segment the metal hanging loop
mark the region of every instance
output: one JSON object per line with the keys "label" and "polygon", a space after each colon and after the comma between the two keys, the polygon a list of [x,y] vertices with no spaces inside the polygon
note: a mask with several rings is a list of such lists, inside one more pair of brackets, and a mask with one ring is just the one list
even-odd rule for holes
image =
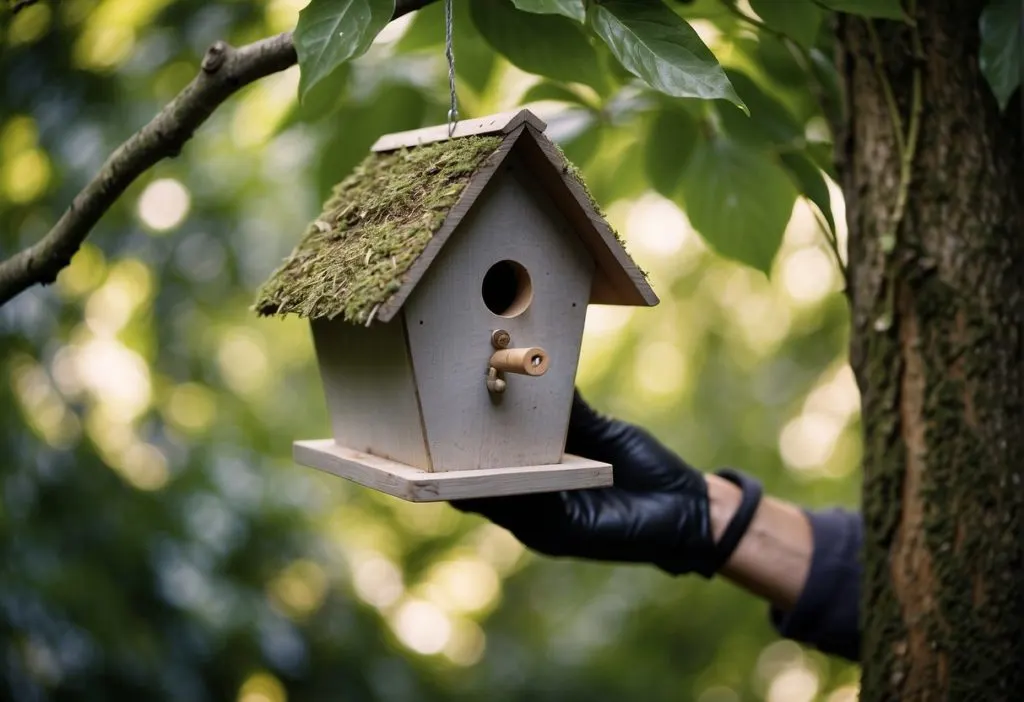
{"label": "metal hanging loop", "polygon": [[450,108],[448,114],[448,133],[449,139],[453,135],[459,118],[455,82],[455,61],[453,47],[453,0],[445,0],[444,4],[445,12],[445,55],[447,60],[450,98]]}

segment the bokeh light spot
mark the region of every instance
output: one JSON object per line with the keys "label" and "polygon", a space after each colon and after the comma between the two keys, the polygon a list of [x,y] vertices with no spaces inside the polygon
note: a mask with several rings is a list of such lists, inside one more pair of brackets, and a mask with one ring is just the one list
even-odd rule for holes
{"label": "bokeh light spot", "polygon": [[196,383],[186,383],[176,387],[171,391],[166,404],[165,412],[168,420],[178,428],[190,433],[198,433],[207,429],[215,418],[216,410],[215,395],[203,385]]}
{"label": "bokeh light spot", "polygon": [[797,665],[781,671],[772,681],[765,697],[766,702],[812,702],[816,696],[820,685],[818,675],[812,670],[802,665]]}
{"label": "bokeh light spot", "polygon": [[844,425],[842,421],[833,415],[817,412],[806,412],[787,423],[782,430],[779,437],[779,450],[788,467],[799,470],[813,469],[822,466],[831,456]]}
{"label": "bokeh light spot", "polygon": [[50,7],[45,3],[37,3],[20,10],[18,14],[12,20],[8,29],[8,43],[12,46],[32,43],[42,37],[50,27],[52,15]]}
{"label": "bokeh light spot", "polygon": [[85,321],[90,330],[98,336],[114,336],[128,323],[137,308],[147,305],[153,290],[152,274],[147,265],[136,259],[123,259],[112,266],[104,284],[90,295],[85,307]]}
{"label": "bokeh light spot", "polygon": [[327,577],[323,570],[314,562],[307,560],[300,560],[291,564],[280,573],[269,585],[270,594],[274,602],[289,615],[298,619],[305,618],[320,607],[327,593]]}
{"label": "bokeh light spot", "polygon": [[3,193],[9,201],[16,203],[27,203],[39,197],[45,190],[50,181],[51,173],[51,168],[49,160],[45,153],[38,149],[30,149],[22,151],[3,163],[2,178],[2,185]]}
{"label": "bokeh light spot", "polygon": [[802,304],[813,304],[818,302],[833,290],[836,281],[835,265],[826,252],[815,246],[800,249],[785,257],[781,266],[781,280],[786,291],[793,300]]}
{"label": "bokeh light spot", "polygon": [[657,195],[649,194],[636,201],[630,209],[626,220],[629,243],[655,256],[671,256],[680,251],[689,239],[696,236],[686,216],[675,203]]}
{"label": "bokeh light spot", "polygon": [[308,4],[308,0],[271,0],[267,4],[265,12],[266,23],[269,32],[275,33],[294,29],[298,20],[299,12]]}
{"label": "bokeh light spot", "polygon": [[148,409],[151,397],[149,367],[139,355],[115,340],[103,338],[91,340],[77,347],[74,358],[76,372],[84,387],[89,389],[97,402],[101,404],[112,420],[118,422],[131,422]]}
{"label": "bokeh light spot", "polygon": [[75,45],[73,54],[75,63],[78,67],[98,71],[114,68],[129,56],[135,45],[136,36],[133,28],[121,25],[105,25],[90,21],[86,29],[80,36]]}
{"label": "bokeh light spot", "polygon": [[637,352],[634,365],[634,376],[639,387],[649,399],[668,398],[673,402],[677,401],[679,394],[684,390],[687,378],[687,364],[680,350],[673,344],[663,341],[655,341],[642,346]]}
{"label": "bokeh light spot", "polygon": [[97,71],[113,69],[130,56],[136,44],[137,31],[146,28],[160,11],[173,0],[103,0],[96,5],[89,3],[66,3],[71,6],[66,12],[75,17],[67,17],[70,23],[79,18],[86,22],[73,50],[74,61],[79,67]]}
{"label": "bokeh light spot", "polygon": [[77,298],[95,289],[103,280],[106,274],[106,266],[103,254],[98,247],[86,242],[73,257],[70,265],[61,270],[56,281],[59,290],[66,296],[70,298]]}
{"label": "bokeh light spot", "polygon": [[278,126],[295,104],[299,77],[296,67],[262,80],[249,88],[237,103],[232,119],[231,130],[232,141],[239,147],[246,148],[264,145],[275,133]]}
{"label": "bokeh light spot", "polygon": [[137,207],[138,215],[145,225],[156,232],[163,232],[174,228],[180,224],[186,216],[190,208],[191,200],[188,190],[177,180],[170,178],[154,180],[145,189],[139,198]]}
{"label": "bokeh light spot", "polygon": [[287,702],[287,695],[284,686],[276,677],[269,673],[261,671],[250,675],[241,686],[237,698],[237,702]]}
{"label": "bokeh light spot", "polygon": [[504,576],[509,574],[519,567],[525,550],[524,546],[507,531],[492,524],[486,522],[474,532],[473,539],[475,543],[477,555],[492,566],[500,574]]}
{"label": "bokeh light spot", "polygon": [[365,602],[380,609],[391,606],[400,599],[404,592],[401,572],[393,562],[382,556],[376,554],[368,557],[357,559],[353,569],[353,585],[357,595]]}
{"label": "bokeh light spot", "polygon": [[486,649],[486,637],[479,625],[469,619],[458,619],[453,622],[452,633],[447,644],[443,648],[443,655],[455,665],[466,667],[473,665],[479,661]]}
{"label": "bokeh light spot", "polygon": [[158,490],[165,486],[169,478],[169,471],[166,458],[158,448],[150,444],[139,442],[133,443],[115,459],[110,462],[112,467],[127,481],[137,489],[148,491]]}
{"label": "bokeh light spot", "polygon": [[834,690],[828,697],[826,702],[857,702],[859,698],[859,686],[855,685],[847,685]]}
{"label": "bokeh light spot", "polygon": [[35,148],[38,141],[38,131],[33,118],[23,115],[16,115],[7,120],[0,135],[0,156],[5,160],[13,158],[23,151]]}
{"label": "bokeh light spot", "polygon": [[496,602],[500,593],[501,587],[498,575],[490,564],[480,560],[463,558],[457,560],[443,561],[432,568],[427,578],[433,600],[451,612],[477,612],[491,608]]}
{"label": "bokeh light spot", "polygon": [[80,425],[76,415],[70,411],[59,393],[54,386],[44,368],[27,356],[20,355],[10,359],[11,383],[28,423],[37,434],[53,448],[67,448],[77,437],[80,431]]}
{"label": "bokeh light spot", "polygon": [[237,393],[245,395],[253,393],[265,385],[268,363],[266,353],[258,336],[249,330],[242,328],[238,328],[228,332],[219,345],[217,358],[221,373],[229,387]]}
{"label": "bokeh light spot", "polygon": [[422,655],[432,655],[441,652],[447,645],[452,633],[452,624],[444,612],[434,604],[419,600],[408,600],[399,607],[391,619],[391,626],[401,643],[411,650]]}

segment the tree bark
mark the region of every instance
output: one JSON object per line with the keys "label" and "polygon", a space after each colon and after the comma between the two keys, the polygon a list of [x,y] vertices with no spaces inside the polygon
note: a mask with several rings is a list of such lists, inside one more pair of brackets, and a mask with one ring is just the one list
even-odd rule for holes
{"label": "tree bark", "polygon": [[[1019,99],[1002,115],[979,69],[979,14],[985,3],[974,0],[920,0],[915,26],[897,22],[873,23],[846,15],[839,26],[839,62],[849,106],[837,152],[850,232],[849,265],[853,326],[851,359],[863,400],[865,545],[862,608],[863,644],[862,701],[1018,700],[1024,690],[1024,244],[1024,157]],[[918,137],[913,136],[915,106],[919,106]],[[905,189],[905,207],[899,206],[901,188]],[[915,74],[921,98],[915,102]]]}

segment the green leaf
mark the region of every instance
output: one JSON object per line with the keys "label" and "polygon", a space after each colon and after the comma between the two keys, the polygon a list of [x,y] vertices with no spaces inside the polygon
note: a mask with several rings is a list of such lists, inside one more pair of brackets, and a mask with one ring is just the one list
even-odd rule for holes
{"label": "green leaf", "polygon": [[835,148],[833,142],[819,141],[809,141],[804,150],[805,155],[821,170],[834,180],[838,177],[835,167]]}
{"label": "green leaf", "polygon": [[316,84],[294,108],[278,128],[279,132],[291,127],[298,123],[310,123],[315,122],[335,112],[344,102],[347,94],[348,82],[351,75],[351,69],[349,64],[343,64]]}
{"label": "green leaf", "polygon": [[603,132],[600,124],[596,119],[577,134],[559,144],[569,161],[574,165],[581,168],[588,165],[601,145]]}
{"label": "green leaf", "polygon": [[747,264],[767,274],[781,244],[797,193],[787,173],[770,154],[744,149],[725,139],[699,144],[684,175],[683,189],[686,212],[694,228],[699,231],[709,246],[721,255]]}
{"label": "green leaf", "polygon": [[527,72],[548,77],[558,81],[583,83],[602,91],[607,79],[601,70],[598,56],[580,25],[562,16],[535,14],[516,10],[509,0],[482,1],[470,2],[470,14],[478,30],[495,50],[502,54],[514,65]]}
{"label": "green leaf", "polygon": [[1010,98],[1021,83],[1021,65],[1024,55],[1022,48],[1022,8],[1020,0],[991,0],[982,13],[980,23],[981,40],[980,61],[981,70],[996,96],[1001,110],[1005,108]]}
{"label": "green leaf", "polygon": [[865,17],[902,20],[907,18],[899,0],[819,0],[822,4],[836,11]]}
{"label": "green leaf", "polygon": [[818,35],[824,15],[822,11],[810,0],[749,0],[751,7],[767,25],[789,37],[805,48],[813,46]]}
{"label": "green leaf", "polygon": [[746,74],[730,69],[725,72],[739,95],[747,106],[749,111],[749,117],[727,106],[718,109],[722,124],[726,132],[737,141],[753,147],[763,147],[769,145],[790,145],[796,142],[802,142],[804,137],[804,128],[784,105],[768,94]]}
{"label": "green leaf", "polygon": [[781,155],[781,160],[803,195],[816,205],[826,220],[832,232],[837,232],[832,211],[830,192],[822,172],[808,156],[798,152],[789,152]]}
{"label": "green leaf", "polygon": [[544,14],[560,14],[581,23],[585,21],[585,10],[583,0],[513,0],[516,7],[520,10],[533,13]]}
{"label": "green leaf", "polygon": [[676,97],[693,97],[707,99],[726,99],[745,109],[719,63],[690,26],[658,0],[609,0],[600,4],[591,3],[588,8],[588,23],[607,44],[615,56],[626,69],[655,89]]}
{"label": "green leaf", "polygon": [[737,37],[733,45],[745,52],[754,65],[760,67],[766,75],[781,86],[798,89],[802,92],[808,92],[808,78],[807,71],[786,42],[781,38],[769,33],[762,32],[757,35],[756,41],[752,41],[745,37]]}
{"label": "green leaf", "polygon": [[394,14],[395,0],[312,0],[300,13],[294,36],[294,40],[300,68],[299,96],[303,101],[314,86],[334,72],[344,62],[365,52],[379,32],[388,24]]}
{"label": "green leaf", "polygon": [[696,147],[701,135],[698,120],[685,110],[667,106],[656,112],[645,142],[645,164],[648,180],[657,192],[668,198],[673,199],[677,197],[688,162]]}
{"label": "green leaf", "polygon": [[601,147],[587,164],[579,164],[589,189],[596,201],[606,208],[618,200],[638,197],[649,188],[645,175],[643,127],[642,118],[638,116],[614,126],[603,125]]}
{"label": "green leaf", "polygon": [[580,105],[587,107],[591,107],[585,99],[573,90],[561,84],[548,82],[541,82],[530,87],[518,102],[522,104],[544,101],[554,101]]}

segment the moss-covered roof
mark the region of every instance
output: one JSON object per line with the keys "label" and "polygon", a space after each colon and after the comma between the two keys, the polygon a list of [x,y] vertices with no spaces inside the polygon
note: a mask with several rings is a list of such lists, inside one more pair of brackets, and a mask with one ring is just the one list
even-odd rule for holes
{"label": "moss-covered roof", "polygon": [[321,214],[309,227],[298,246],[260,289],[254,307],[261,316],[294,313],[311,319],[340,317],[349,322],[362,323],[369,320],[375,309],[401,288],[402,278],[437,232],[473,174],[501,144],[502,136],[467,136],[396,151],[370,154],[348,177],[335,187]]}

